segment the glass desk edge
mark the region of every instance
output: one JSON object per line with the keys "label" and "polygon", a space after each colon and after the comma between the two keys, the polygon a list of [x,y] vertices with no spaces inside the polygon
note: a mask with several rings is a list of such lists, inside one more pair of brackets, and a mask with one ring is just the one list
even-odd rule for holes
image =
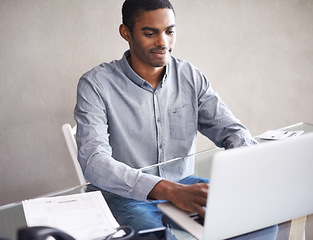
{"label": "glass desk edge", "polygon": [[[174,162],[193,156],[200,156],[205,154],[209,154],[211,157],[216,151],[223,150],[223,148],[214,147],[209,149],[192,154],[183,157],[179,157],[160,163],[141,168],[139,169],[143,172],[147,171],[147,170],[170,163]],[[62,190],[49,193],[31,198],[30,199],[34,199],[46,197],[51,197],[56,196],[62,194],[69,194],[76,191],[77,191],[78,194],[80,192],[87,187],[89,183],[86,183],[86,184],[70,187]],[[305,122],[300,122],[295,124],[281,128],[277,129],[278,130],[292,130],[300,128],[302,129],[305,126],[311,129],[310,131],[305,132],[305,133],[309,132],[313,132],[313,124]],[[23,200],[21,201],[15,202],[7,204],[0,206],[0,211],[2,210],[11,208],[22,205]],[[257,139],[258,142],[260,140],[258,136],[260,135],[254,137]]]}
{"label": "glass desk edge", "polygon": [[51,197],[60,195],[65,194],[63,195],[73,192],[73,193],[77,191],[77,193],[79,193],[84,189],[86,188],[89,183],[85,183],[87,184],[79,185],[67,188],[57,191],[33,197],[34,198],[27,199],[20,201],[15,202],[3,205],[0,206],[0,211],[3,210],[11,208],[22,205],[22,202],[26,200],[36,199],[38,198]]}

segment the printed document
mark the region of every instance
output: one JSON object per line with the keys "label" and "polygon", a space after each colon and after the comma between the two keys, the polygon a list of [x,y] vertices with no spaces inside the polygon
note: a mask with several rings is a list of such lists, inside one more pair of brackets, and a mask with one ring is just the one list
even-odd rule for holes
{"label": "printed document", "polygon": [[103,238],[114,232],[119,225],[113,216],[107,204],[100,191],[93,192],[83,193],[64,196],[41,198],[23,201],[23,205],[26,221],[28,227],[39,226],[43,226],[54,227],[67,233],[77,240],[86,240]]}
{"label": "printed document", "polygon": [[273,130],[269,130],[259,136],[261,139],[270,140],[280,140],[295,137],[297,137],[303,133],[305,131],[291,131]]}

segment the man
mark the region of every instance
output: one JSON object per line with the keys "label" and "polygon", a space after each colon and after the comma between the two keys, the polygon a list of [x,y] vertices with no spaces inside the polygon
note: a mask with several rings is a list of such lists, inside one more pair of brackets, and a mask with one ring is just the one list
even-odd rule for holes
{"label": "man", "polygon": [[209,187],[207,180],[188,177],[178,182],[168,180],[175,170],[163,169],[154,175],[142,173],[139,168],[166,161],[176,157],[186,156],[195,152],[197,129],[212,140],[217,146],[228,148],[243,146],[256,143],[248,131],[233,115],[227,107],[215,94],[209,82],[202,73],[189,62],[177,59],[171,56],[176,41],[174,9],[168,0],[126,0],[122,7],[123,21],[119,28],[120,34],[129,44],[129,50],[125,52],[121,60],[101,64],[82,76],[78,84],[77,101],[74,114],[77,125],[78,158],[86,179],[91,183],[89,190],[101,189],[104,196],[118,222],[122,225],[130,225],[137,230],[162,226],[162,213],[155,207],[159,200],[167,200],[185,210],[198,212],[202,217],[205,213],[204,208]]}

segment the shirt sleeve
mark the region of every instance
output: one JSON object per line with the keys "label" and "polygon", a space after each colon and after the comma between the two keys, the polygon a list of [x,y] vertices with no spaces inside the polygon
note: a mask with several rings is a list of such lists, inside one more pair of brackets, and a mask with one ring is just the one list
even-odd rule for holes
{"label": "shirt sleeve", "polygon": [[206,136],[216,144],[216,146],[225,148],[226,149],[257,144],[257,142],[251,135],[247,128],[235,117],[231,111],[226,105],[214,91],[209,82],[201,73],[200,76],[200,81],[199,92],[198,99],[199,97],[198,106],[198,129],[202,134]]}
{"label": "shirt sleeve", "polygon": [[162,178],[155,176],[143,173],[140,170],[132,168],[124,163],[122,159],[114,159],[112,156],[112,149],[109,143],[108,124],[107,117],[106,100],[98,86],[95,79],[90,76],[85,74],[81,78],[78,84],[77,93],[77,103],[74,111],[74,115],[77,125],[77,131],[76,136],[78,151],[78,161],[79,161],[86,180],[92,184],[102,189],[119,195],[125,197],[145,201],[147,200],[147,196],[152,189]]}

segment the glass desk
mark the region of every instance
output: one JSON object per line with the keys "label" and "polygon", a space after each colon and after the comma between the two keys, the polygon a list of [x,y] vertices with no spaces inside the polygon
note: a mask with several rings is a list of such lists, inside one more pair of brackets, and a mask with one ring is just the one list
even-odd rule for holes
{"label": "glass desk", "polygon": [[[189,156],[170,160],[166,162],[140,169],[144,172],[154,174],[158,171],[162,171],[162,168],[165,168],[173,166],[179,166],[179,162],[188,162],[188,168],[180,168],[178,172],[171,177],[171,180],[178,180],[187,175],[194,174],[201,177],[210,178],[209,174],[210,170],[211,162],[213,155],[218,151],[223,151],[219,148],[214,148]],[[0,239],[16,239],[16,234],[18,229],[26,226],[26,222],[24,214],[23,207],[21,202],[7,204],[9,205],[0,206]],[[73,194],[84,192],[87,184],[63,190],[46,195],[45,195],[39,197],[48,197]],[[294,125],[279,129],[282,130],[286,130],[290,131],[303,130],[305,134],[313,131],[313,124],[303,123],[299,123]],[[280,227],[277,240],[288,239],[291,226],[291,221],[279,225]],[[311,215],[306,218],[306,226],[305,230],[307,236],[306,240],[313,239],[313,215]],[[193,239],[189,234],[183,233],[183,239]],[[303,224],[295,230],[304,230],[304,226]],[[261,143],[265,140],[261,140],[257,135],[255,139]],[[182,239],[178,236],[179,239]]]}
{"label": "glass desk", "polygon": [[[11,239],[9,240],[17,239],[17,231],[19,228],[26,227],[26,221],[22,204],[22,202],[17,202],[15,203],[8,204],[6,205],[0,206],[0,240],[5,239]],[[83,192],[85,192],[86,187],[87,183],[86,185],[82,185],[71,188],[66,189],[45,195],[39,196],[40,197],[49,197],[66,195],[75,194]]]}
{"label": "glass desk", "polygon": [[[187,176],[193,174],[199,177],[210,178],[209,174],[213,157],[215,153],[219,151],[223,151],[224,149],[218,147],[199,152],[193,155],[182,157],[174,159],[161,163],[149,166],[141,169],[145,173],[155,174],[159,171],[162,175],[162,168],[168,168],[173,169],[174,165],[175,168],[179,167],[181,162],[187,163],[187,169],[178,169],[181,171],[172,176],[164,176],[173,181],[177,181]],[[291,131],[304,131],[303,135],[308,133],[313,132],[313,124],[305,123],[301,122],[293,125],[278,129],[278,130]],[[262,140],[259,136],[255,136],[255,139],[260,143],[267,142],[273,140]]]}

